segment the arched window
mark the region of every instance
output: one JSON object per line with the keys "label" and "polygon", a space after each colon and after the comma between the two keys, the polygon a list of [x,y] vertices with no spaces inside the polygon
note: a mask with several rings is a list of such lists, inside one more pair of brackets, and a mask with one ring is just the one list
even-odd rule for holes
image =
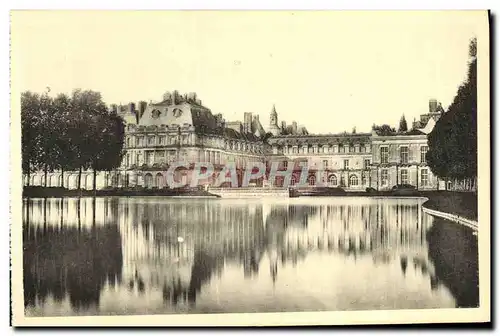
{"label": "arched window", "polygon": [[351,175],[349,181],[350,186],[358,186],[359,180],[358,182],[358,177],[355,175]]}
{"label": "arched window", "polygon": [[151,188],[153,185],[153,176],[149,173],[147,173],[144,177],[144,186],[147,188]]}
{"label": "arched window", "polygon": [[161,173],[157,173],[156,175],[155,182],[155,186],[159,188],[163,188],[164,184],[164,182],[163,175]]}
{"label": "arched window", "polygon": [[291,178],[290,184],[293,186],[297,184],[297,180],[295,176],[293,174]]}
{"label": "arched window", "polygon": [[283,187],[284,181],[284,177],[282,176],[277,176],[275,182],[276,186],[279,187]]}
{"label": "arched window", "polygon": [[312,175],[308,177],[308,182],[309,186],[315,186],[316,184],[316,177],[313,175]]}
{"label": "arched window", "polygon": [[330,186],[337,186],[338,181],[336,175],[330,175],[328,181]]}

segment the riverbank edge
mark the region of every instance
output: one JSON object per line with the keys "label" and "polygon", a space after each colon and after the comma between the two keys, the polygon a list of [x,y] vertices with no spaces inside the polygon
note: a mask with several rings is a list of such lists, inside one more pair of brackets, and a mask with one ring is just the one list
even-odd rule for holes
{"label": "riverbank edge", "polygon": [[128,190],[113,189],[105,190],[71,190],[64,188],[57,187],[45,188],[37,188],[23,189],[23,198],[44,198],[87,197],[157,197],[180,198],[220,198],[220,196],[204,190],[169,190],[156,189]]}
{"label": "riverbank edge", "polygon": [[478,225],[477,221],[470,220],[460,216],[444,212],[435,210],[425,207],[425,202],[422,206],[423,211],[428,214],[434,216],[442,218],[468,227],[474,230],[474,231],[478,231]]}

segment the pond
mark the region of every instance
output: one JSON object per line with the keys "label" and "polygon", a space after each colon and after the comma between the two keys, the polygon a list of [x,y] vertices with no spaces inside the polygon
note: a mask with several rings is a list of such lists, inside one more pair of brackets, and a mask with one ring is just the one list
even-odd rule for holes
{"label": "pond", "polygon": [[422,209],[423,198],[320,197],[245,199],[182,199],[157,197],[129,198],[101,198],[28,199],[23,204],[23,254],[25,311],[28,316],[200,313],[285,312],[477,307],[479,301],[477,239],[468,228],[425,214]]}

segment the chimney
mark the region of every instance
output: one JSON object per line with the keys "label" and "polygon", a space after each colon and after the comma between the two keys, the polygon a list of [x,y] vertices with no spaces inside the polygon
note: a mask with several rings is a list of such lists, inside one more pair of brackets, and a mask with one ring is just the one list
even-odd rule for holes
{"label": "chimney", "polygon": [[429,111],[430,113],[434,113],[437,112],[438,104],[436,99],[430,99],[429,102]]}
{"label": "chimney", "polygon": [[131,102],[128,105],[128,112],[130,113],[135,112],[135,103]]}
{"label": "chimney", "polygon": [[298,122],[294,121],[292,123],[292,132],[295,136],[297,133],[297,123]]}
{"label": "chimney", "polygon": [[196,93],[195,92],[191,92],[187,95],[187,99],[189,102],[196,103],[197,97]]}
{"label": "chimney", "polygon": [[147,102],[145,101],[140,101],[139,104],[138,108],[139,116],[139,118],[140,116],[141,118],[144,113],[147,107]]}
{"label": "chimney", "polygon": [[164,93],[162,97],[162,100],[167,101],[172,99],[172,95],[171,92],[168,91]]}
{"label": "chimney", "polygon": [[172,93],[172,103],[173,105],[177,105],[179,103],[180,99],[179,99],[180,97],[179,92],[176,90],[175,89]]}
{"label": "chimney", "polygon": [[281,125],[282,130],[286,130],[286,121],[283,121],[282,120]]}
{"label": "chimney", "polygon": [[251,131],[252,121],[252,113],[250,112],[244,112],[243,130],[243,132],[248,133],[252,132]]}

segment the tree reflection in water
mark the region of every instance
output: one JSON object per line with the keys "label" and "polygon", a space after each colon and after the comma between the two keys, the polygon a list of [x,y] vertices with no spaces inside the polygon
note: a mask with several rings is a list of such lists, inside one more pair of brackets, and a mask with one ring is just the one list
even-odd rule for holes
{"label": "tree reflection in water", "polygon": [[[148,309],[138,308],[154,304],[156,295],[160,297],[166,311],[196,311],[197,303],[218,301],[219,291],[228,291],[227,285],[220,287],[227,277],[242,274],[241,280],[228,282],[240,292],[248,291],[256,300],[262,295],[254,290],[267,292],[264,278],[269,276],[274,292],[293,281],[288,270],[312,264],[318,258],[343,258],[344,263],[356,264],[362,277],[371,275],[362,273],[379,268],[389,270],[392,264],[397,265],[404,282],[416,277],[426,279],[434,296],[443,294],[443,284],[453,294],[458,306],[476,306],[478,293],[467,286],[477,284],[477,265],[470,258],[478,248],[468,234],[444,224],[432,225],[432,217],[422,214],[421,201],[412,199],[389,200],[385,199],[329,198],[321,201],[303,199],[268,204],[260,201],[194,200],[187,202],[157,198],[83,198],[71,199],[30,200],[24,202],[24,272],[25,306],[35,315],[58,314],[45,307],[68,301],[72,308],[64,314],[86,311],[105,314],[123,312],[147,313]],[[456,249],[453,244],[470,246],[468,252],[451,255]],[[320,263],[315,272],[322,278],[321,269],[329,265]],[[454,243],[448,239],[455,235]],[[247,311],[256,311],[250,306]],[[403,288],[405,284],[395,283]]]}

